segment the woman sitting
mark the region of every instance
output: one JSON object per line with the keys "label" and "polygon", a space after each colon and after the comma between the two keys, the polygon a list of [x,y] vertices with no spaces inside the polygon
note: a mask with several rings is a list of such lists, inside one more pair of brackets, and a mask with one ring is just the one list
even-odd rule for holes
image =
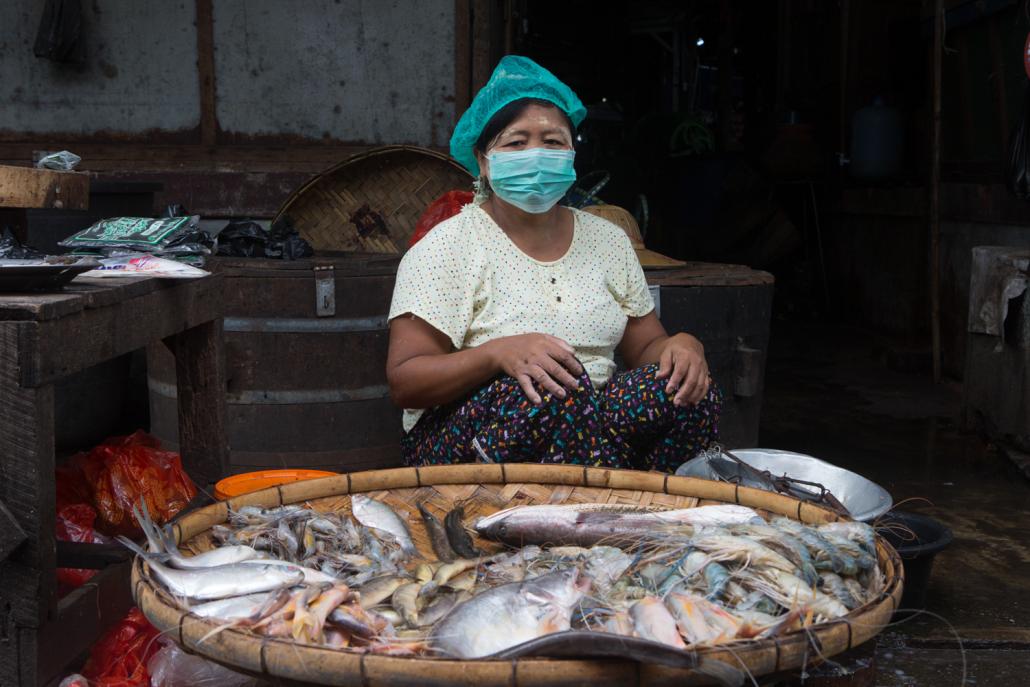
{"label": "woman sitting", "polygon": [[[480,180],[476,201],[436,227],[407,253],[399,268],[391,309],[387,374],[393,398],[404,410],[403,458],[410,465],[468,462],[547,462],[671,471],[716,439],[721,396],[710,378],[702,344],[688,333],[668,335],[656,315],[643,271],[627,236],[615,225],[591,214],[557,205],[575,180],[573,133],[587,112],[576,95],[547,71],[525,57],[507,56],[458,123],[451,140],[451,154]],[[629,369],[616,373],[616,349]]]}

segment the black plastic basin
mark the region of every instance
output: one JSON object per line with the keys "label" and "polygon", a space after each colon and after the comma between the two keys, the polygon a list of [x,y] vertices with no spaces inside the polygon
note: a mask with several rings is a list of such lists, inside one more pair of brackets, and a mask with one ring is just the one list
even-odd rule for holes
{"label": "black plastic basin", "polygon": [[924,608],[927,590],[935,556],[952,542],[953,534],[948,527],[936,519],[923,515],[899,511],[891,511],[876,521],[878,533],[897,550],[903,560],[905,573],[904,590],[900,608],[915,610]]}

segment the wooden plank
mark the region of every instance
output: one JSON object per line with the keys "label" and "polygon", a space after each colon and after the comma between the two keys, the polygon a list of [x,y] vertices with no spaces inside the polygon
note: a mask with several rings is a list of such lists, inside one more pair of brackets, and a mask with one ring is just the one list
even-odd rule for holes
{"label": "wooden plank", "polygon": [[0,165],[0,207],[25,208],[40,208],[74,210],[88,210],[89,200],[89,175],[79,172],[64,172],[26,167]]}
{"label": "wooden plank", "polygon": [[471,0],[472,20],[472,41],[471,70],[472,76],[471,91],[474,96],[488,81],[494,66],[491,61],[491,12],[492,4],[491,0]]}
{"label": "wooden plank", "polygon": [[27,539],[27,536],[4,503],[0,500],[0,563],[6,559],[15,549]]}
{"label": "wooden plank", "polygon": [[66,316],[82,310],[86,303],[79,294],[60,292],[51,294],[37,294],[23,293],[7,295],[0,295],[0,321],[32,321],[49,320]]}
{"label": "wooden plank", "polygon": [[175,353],[179,423],[179,443],[183,464],[189,475],[201,486],[212,484],[228,474],[229,450],[226,429],[226,379],[222,321],[218,319],[191,328],[175,337],[172,349]]}
{"label": "wooden plank", "polygon": [[456,124],[469,105],[471,100],[470,90],[471,84],[471,54],[470,50],[471,34],[471,20],[469,0],[455,0],[455,60],[454,64],[455,78],[454,121],[451,126]]}
{"label": "wooden plank", "polygon": [[38,328],[22,330],[23,339],[19,345],[22,352],[21,383],[27,387],[40,386],[95,364],[144,347],[152,341],[169,337],[199,324],[220,318],[222,312],[219,274],[199,279],[178,281],[164,288],[102,308],[86,310],[59,319],[40,322]]}
{"label": "wooden plank", "polygon": [[217,121],[214,48],[213,13],[213,0],[196,0],[197,62],[200,92],[200,132],[202,145],[211,146],[215,145],[218,126]]}
{"label": "wooden plank", "polygon": [[101,570],[112,564],[128,561],[132,556],[131,552],[122,544],[98,544],[57,540],[56,545],[56,567],[79,568]]}
{"label": "wooden plank", "polygon": [[23,656],[23,675],[31,670],[35,675],[23,681],[23,685],[42,685],[69,672],[72,665],[106,630],[123,618],[133,605],[131,594],[131,560],[107,567],[82,587],[73,591],[60,601],[57,616],[37,632],[37,651]]}
{"label": "wooden plank", "polygon": [[40,325],[35,323],[0,323],[0,496],[28,538],[0,567],[0,606],[9,607],[17,626],[39,627],[55,602],[53,572],[55,565],[53,538],[55,516],[54,471],[54,387],[24,388],[20,383],[19,344],[27,338],[25,330],[38,330]]}

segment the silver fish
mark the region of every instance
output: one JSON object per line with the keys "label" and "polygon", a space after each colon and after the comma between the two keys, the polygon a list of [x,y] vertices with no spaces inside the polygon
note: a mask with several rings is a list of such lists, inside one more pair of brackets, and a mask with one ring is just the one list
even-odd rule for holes
{"label": "silver fish", "polygon": [[361,494],[356,494],[351,497],[352,511],[356,519],[366,527],[386,532],[396,540],[405,554],[409,556],[417,556],[418,554],[406,524],[396,512],[386,504]]}
{"label": "silver fish", "polygon": [[583,596],[590,581],[580,578],[575,567],[567,570],[551,573],[522,582],[506,584],[486,591],[457,606],[434,627],[428,639],[431,646],[445,655],[460,658],[478,658],[498,652],[544,635],[570,629],[572,609]]}
{"label": "silver fish", "polygon": [[258,593],[232,597],[202,603],[189,608],[190,613],[203,618],[215,618],[223,620],[237,620],[251,617],[271,599],[276,592],[262,592]]}
{"label": "silver fish", "polygon": [[179,570],[165,566],[155,561],[148,561],[148,565],[156,578],[174,595],[199,600],[210,600],[274,590],[303,583],[305,576],[304,572],[295,566],[283,565],[239,563],[232,565],[186,570]]}
{"label": "silver fish", "polygon": [[483,537],[518,546],[529,544],[575,545],[588,547],[600,543],[640,543],[642,533],[659,532],[670,527],[683,528],[688,534],[692,527],[747,522],[759,517],[753,509],[729,504],[670,510],[656,510],[644,507],[603,504],[519,505],[477,520],[474,528]]}

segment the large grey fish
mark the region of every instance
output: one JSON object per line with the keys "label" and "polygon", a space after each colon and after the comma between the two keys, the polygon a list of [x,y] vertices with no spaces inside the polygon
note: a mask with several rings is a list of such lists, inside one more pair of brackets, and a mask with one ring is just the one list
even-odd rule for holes
{"label": "large grey fish", "polygon": [[575,545],[589,547],[598,543],[639,542],[642,533],[659,532],[670,527],[685,527],[723,525],[746,522],[759,517],[753,509],[730,504],[671,510],[657,510],[645,507],[604,504],[565,504],[516,506],[477,520],[475,527],[480,536],[518,546],[529,544]]}
{"label": "large grey fish", "polygon": [[188,570],[178,570],[163,565],[155,561],[148,561],[147,565],[156,577],[173,595],[200,600],[210,600],[274,590],[303,583],[305,576],[304,572],[295,566],[283,565],[241,563],[230,565]]}
{"label": "large grey fish", "polygon": [[428,638],[430,646],[446,655],[459,658],[476,658],[487,656],[550,633],[569,630],[572,610],[582,597],[589,585],[588,578],[580,578],[576,567],[547,574],[526,581],[502,585],[484,592],[457,606],[435,625]]}
{"label": "large grey fish", "polygon": [[351,497],[352,512],[359,523],[367,527],[388,533],[398,542],[403,552],[409,556],[417,556],[418,554],[406,524],[396,512],[386,504],[362,494],[356,494]]}

